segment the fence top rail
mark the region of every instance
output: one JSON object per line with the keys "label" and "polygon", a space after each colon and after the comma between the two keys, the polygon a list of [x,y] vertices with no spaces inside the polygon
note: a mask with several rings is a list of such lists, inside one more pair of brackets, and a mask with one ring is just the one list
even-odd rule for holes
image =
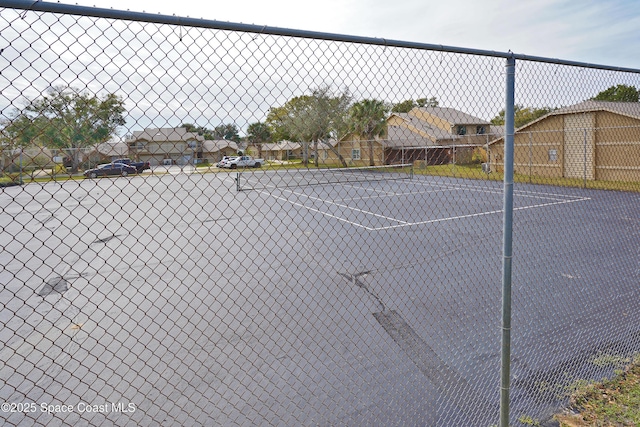
{"label": "fence top rail", "polygon": [[83,16],[184,26],[253,33],[335,41],[362,44],[436,51],[521,60],[604,70],[624,72],[640,74],[640,69],[629,68],[535,56],[504,52],[413,42],[321,32],[300,30],[258,25],[237,23],[177,16],[92,7],[59,3],[45,2],[37,0],[0,0],[0,7],[46,12]]}

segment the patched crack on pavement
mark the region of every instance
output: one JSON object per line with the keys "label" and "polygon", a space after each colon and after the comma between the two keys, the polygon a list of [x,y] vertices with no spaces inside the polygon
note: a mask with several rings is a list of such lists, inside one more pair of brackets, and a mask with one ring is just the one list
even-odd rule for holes
{"label": "patched crack on pavement", "polygon": [[[370,270],[354,274],[338,273],[357,287],[361,288],[376,300],[381,308],[381,311],[373,313],[374,317],[387,333],[428,380],[446,397],[468,416],[476,421],[485,414],[491,415],[497,413],[499,407],[491,403],[483,396],[475,391],[465,378],[447,364],[413,329],[402,317],[398,312],[386,308],[380,297],[359,278],[371,274]],[[490,424],[492,418],[485,421]]]}
{"label": "patched crack on pavement", "polygon": [[111,240],[115,238],[117,238],[121,236],[119,235],[111,235],[106,237],[98,239],[97,239],[90,244],[96,244],[101,243],[105,244]]}
{"label": "patched crack on pavement", "polygon": [[54,219],[53,213],[51,216],[48,216],[40,220],[39,220],[42,225],[43,223],[43,225],[49,222]]}
{"label": "patched crack on pavement", "polygon": [[427,379],[446,397],[472,419],[478,420],[478,417],[497,413],[498,407],[490,402],[482,395],[474,391],[474,389],[465,378],[447,364],[413,329],[395,310],[389,310],[384,312],[372,313],[379,323]]}
{"label": "patched crack on pavement", "polygon": [[203,220],[202,221],[203,224],[207,223],[223,221],[231,221],[232,219],[232,217],[220,217],[216,218],[210,218]]}
{"label": "patched crack on pavement", "polygon": [[87,278],[92,277],[96,275],[96,272],[81,272],[83,273],[75,274],[68,274],[63,278],[68,279]]}
{"label": "patched crack on pavement", "polygon": [[54,293],[62,294],[67,291],[69,287],[68,282],[65,278],[60,276],[56,276],[46,281],[44,285],[39,292],[38,295],[44,297],[50,295]]}
{"label": "patched crack on pavement", "polygon": [[386,307],[379,296],[373,291],[369,288],[367,284],[360,280],[359,278],[368,275],[372,271],[368,270],[354,274],[342,273],[337,273],[346,278],[352,284],[361,288],[375,299],[381,308],[382,313],[387,311]]}

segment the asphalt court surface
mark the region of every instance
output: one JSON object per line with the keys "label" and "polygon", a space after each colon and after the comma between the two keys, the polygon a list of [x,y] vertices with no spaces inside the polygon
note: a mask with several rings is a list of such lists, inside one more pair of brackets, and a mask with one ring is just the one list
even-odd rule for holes
{"label": "asphalt court surface", "polygon": [[[4,189],[0,197],[0,237],[4,243],[1,259],[2,379],[1,397],[7,401],[32,400],[65,403],[112,401],[135,402],[135,414],[11,415],[9,423],[47,422],[155,425],[161,417],[167,424],[367,425],[377,421],[389,425],[489,425],[496,422],[499,382],[502,216],[502,183],[418,176],[412,179],[237,191],[234,172],[181,174],[63,182]],[[628,339],[640,323],[636,290],[638,277],[639,201],[636,194],[516,184],[514,194],[514,412],[541,416],[553,408],[535,398],[541,379],[547,382],[589,372],[578,356],[596,354],[604,347],[633,352],[639,342]]]}
{"label": "asphalt court surface", "polygon": [[[498,214],[503,212],[502,200],[503,192],[500,187],[459,183],[445,183],[431,182],[417,177],[409,184],[403,181],[391,181],[381,184],[377,182],[373,184],[361,183],[333,184],[323,193],[301,189],[289,189],[277,191],[257,190],[272,197],[289,201],[292,194],[298,197],[292,204],[345,223],[371,231],[376,231],[438,223]],[[587,201],[589,197],[530,190],[514,190],[514,211],[543,208],[557,205]],[[429,209],[406,208],[407,206],[429,207]]]}

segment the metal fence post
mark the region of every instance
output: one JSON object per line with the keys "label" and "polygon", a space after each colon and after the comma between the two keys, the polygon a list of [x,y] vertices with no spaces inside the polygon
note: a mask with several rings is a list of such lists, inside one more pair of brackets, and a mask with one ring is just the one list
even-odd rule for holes
{"label": "metal fence post", "polygon": [[23,181],[22,175],[23,173],[23,147],[20,148],[19,165],[19,184],[22,185]]}
{"label": "metal fence post", "polygon": [[504,174],[504,202],[503,225],[503,272],[502,319],[501,381],[500,420],[500,427],[509,427],[509,400],[510,380],[511,310],[512,244],[513,206],[513,181],[514,159],[514,102],[515,80],[515,57],[509,57],[506,64],[506,90],[505,123]]}
{"label": "metal fence post", "polygon": [[584,135],[583,136],[584,147],[583,148],[583,188],[587,189],[587,128],[585,127],[583,131]]}
{"label": "metal fence post", "polygon": [[529,132],[529,183],[532,183],[532,167],[533,157],[532,138],[532,134],[533,133]]}

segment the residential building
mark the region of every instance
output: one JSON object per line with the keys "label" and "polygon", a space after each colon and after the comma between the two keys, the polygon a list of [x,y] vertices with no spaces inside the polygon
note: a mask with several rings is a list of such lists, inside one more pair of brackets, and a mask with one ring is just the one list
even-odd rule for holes
{"label": "residential building", "polygon": [[485,120],[452,108],[440,107],[415,107],[407,113],[393,113],[387,120],[387,135],[384,141],[385,147],[385,163],[411,163],[417,161],[422,161],[427,164],[466,163],[470,162],[474,148],[483,146],[503,133],[502,126],[495,126]]}
{"label": "residential building", "polygon": [[263,143],[261,146],[262,157],[268,160],[273,160],[286,161],[295,158],[301,158],[302,154],[302,147],[301,143],[284,140],[277,143]]}
{"label": "residential building", "polygon": [[474,148],[486,146],[488,142],[502,134],[502,127],[496,126],[485,120],[452,108],[438,107],[415,107],[407,113],[392,113],[387,120],[387,129],[385,135],[377,137],[372,141],[366,141],[361,136],[351,133],[340,140],[340,152],[351,164],[370,165],[370,142],[373,143],[374,164],[392,164],[420,162],[426,164],[469,163]]}
{"label": "residential building", "polygon": [[[551,177],[576,178],[585,180],[640,181],[640,102],[609,102],[588,100],[574,105],[557,109],[534,121],[516,130],[514,138],[514,169],[516,173],[534,176]],[[502,171],[504,167],[504,137],[492,140],[488,146],[490,166],[492,170]]]}
{"label": "residential building", "polygon": [[231,156],[238,155],[239,148],[237,142],[230,140],[207,140],[202,143],[202,160],[207,160],[212,164],[218,162],[225,156]]}
{"label": "residential building", "polygon": [[183,126],[176,128],[150,128],[140,131],[134,131],[132,136],[127,139],[130,156],[138,160],[149,162],[152,166],[162,164],[167,165],[176,164],[183,165],[196,163],[200,161],[204,158],[203,147],[204,138],[196,133],[187,131]]}

